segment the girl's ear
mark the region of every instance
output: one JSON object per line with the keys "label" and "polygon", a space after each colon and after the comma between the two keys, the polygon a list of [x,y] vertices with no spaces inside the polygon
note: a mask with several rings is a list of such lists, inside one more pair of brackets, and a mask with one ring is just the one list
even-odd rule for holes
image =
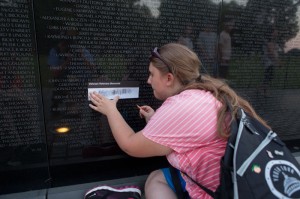
{"label": "girl's ear", "polygon": [[171,85],[174,84],[175,77],[174,76],[172,73],[168,73],[167,76],[167,85]]}

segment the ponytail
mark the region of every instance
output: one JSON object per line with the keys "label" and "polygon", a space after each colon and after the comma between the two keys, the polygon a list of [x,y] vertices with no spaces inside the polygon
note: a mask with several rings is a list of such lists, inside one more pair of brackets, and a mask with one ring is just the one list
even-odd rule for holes
{"label": "ponytail", "polygon": [[[198,89],[203,90],[210,91],[217,100],[222,103],[222,105],[218,112],[217,128],[219,136],[223,138],[228,138],[230,135],[230,126],[232,122],[234,117],[236,117],[237,112],[238,108],[242,108],[250,115],[255,118],[259,121],[265,126],[271,128],[267,124],[255,111],[248,101],[237,95],[237,93],[231,88],[228,85],[224,80],[214,78],[210,76],[206,75],[200,75],[194,82],[186,86],[183,90],[192,89]],[[227,103],[230,103],[232,107],[230,118],[230,120],[228,123],[228,117],[229,111],[228,113],[229,108]]]}

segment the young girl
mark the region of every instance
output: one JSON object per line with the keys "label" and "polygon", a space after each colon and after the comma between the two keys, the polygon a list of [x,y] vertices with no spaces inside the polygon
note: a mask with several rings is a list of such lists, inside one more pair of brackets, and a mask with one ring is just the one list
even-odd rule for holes
{"label": "young girl", "polygon": [[[171,43],[165,45],[160,48],[156,48],[152,51],[150,60],[148,84],[152,87],[154,96],[158,99],[164,101],[161,107],[155,111],[150,106],[140,106],[140,116],[145,118],[147,124],[143,130],[135,133],[125,121],[116,107],[118,96],[114,100],[110,100],[96,93],[91,94],[91,99],[93,104],[89,104],[91,108],[107,116],[113,135],[121,149],[131,156],[138,157],[166,156],[171,165],[179,170],[184,172],[196,181],[210,189],[215,191],[219,183],[220,158],[224,155],[231,119],[236,113],[238,107],[241,107],[250,114],[265,124],[265,123],[255,112],[248,102],[237,95],[225,82],[200,73],[201,62],[195,53],[183,45]],[[169,169],[161,169],[151,173],[146,182],[145,187],[146,199],[167,199],[176,198],[171,178]],[[196,199],[211,198],[208,194],[195,184],[187,177],[178,172],[182,186],[188,193],[190,198]],[[232,113],[228,112],[225,98],[232,105],[233,109]]]}

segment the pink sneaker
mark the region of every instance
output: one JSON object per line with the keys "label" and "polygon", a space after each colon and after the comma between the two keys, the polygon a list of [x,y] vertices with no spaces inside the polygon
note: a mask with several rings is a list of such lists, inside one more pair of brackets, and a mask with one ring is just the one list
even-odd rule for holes
{"label": "pink sneaker", "polygon": [[141,190],[136,186],[132,186],[120,187],[116,188],[108,186],[98,186],[88,191],[85,195],[84,199],[140,199],[141,197]]}

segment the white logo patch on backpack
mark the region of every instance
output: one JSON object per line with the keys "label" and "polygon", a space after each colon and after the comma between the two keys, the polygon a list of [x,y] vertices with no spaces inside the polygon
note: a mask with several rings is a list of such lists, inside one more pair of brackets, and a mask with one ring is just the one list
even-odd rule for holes
{"label": "white logo patch on backpack", "polygon": [[290,162],[285,160],[272,160],[267,163],[265,170],[265,178],[269,187],[273,194],[279,198],[299,198],[300,196],[300,172],[296,166]]}

